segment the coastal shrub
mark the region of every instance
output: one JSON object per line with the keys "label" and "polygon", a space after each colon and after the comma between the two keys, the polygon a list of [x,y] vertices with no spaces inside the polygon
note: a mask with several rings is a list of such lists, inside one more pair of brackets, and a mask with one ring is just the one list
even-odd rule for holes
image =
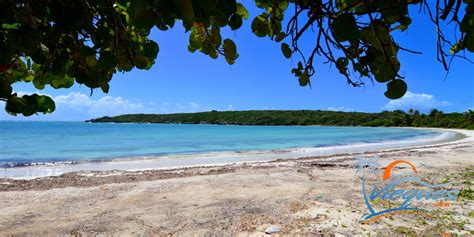
{"label": "coastal shrub", "polygon": [[471,113],[443,113],[436,116],[427,116],[418,112],[416,113],[406,113],[402,111],[391,112],[387,111],[380,113],[343,112],[323,111],[313,111],[309,110],[299,111],[265,110],[263,111],[224,111],[220,112],[216,111],[211,112],[168,114],[140,114],[122,115],[114,117],[105,117],[89,120],[91,122],[131,122],[170,123],[209,124],[227,124],[250,125],[312,125],[355,126],[367,126],[378,127],[382,126],[405,127],[440,127],[455,128],[474,129],[474,118]]}

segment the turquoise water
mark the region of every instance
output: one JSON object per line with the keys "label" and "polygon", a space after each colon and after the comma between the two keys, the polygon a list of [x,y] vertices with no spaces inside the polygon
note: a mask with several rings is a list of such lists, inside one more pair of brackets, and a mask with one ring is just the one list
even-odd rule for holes
{"label": "turquoise water", "polygon": [[186,154],[205,153],[219,151],[242,151],[287,149],[305,147],[322,147],[360,143],[372,143],[393,140],[413,139],[437,135],[437,131],[400,128],[333,127],[301,126],[234,126],[204,125],[160,124],[123,124],[71,122],[14,122],[0,121],[0,166],[9,166],[40,162],[55,162],[89,160],[103,160],[119,158],[142,157],[150,157],[171,154]]}

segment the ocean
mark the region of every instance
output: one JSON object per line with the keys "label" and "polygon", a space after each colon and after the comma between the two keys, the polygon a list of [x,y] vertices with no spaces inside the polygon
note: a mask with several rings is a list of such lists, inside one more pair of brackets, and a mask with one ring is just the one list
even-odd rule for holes
{"label": "ocean", "polygon": [[[338,151],[357,151],[404,146],[408,142],[423,144],[446,135],[436,130],[401,128],[339,127],[313,126],[256,126],[210,125],[160,124],[147,124],[64,122],[46,122],[0,121],[0,165],[4,171],[16,167],[90,162],[111,160],[122,161],[149,159],[161,162],[159,166],[197,164],[219,162],[231,157],[231,161],[247,161],[334,153]],[[124,170],[131,165],[124,165]],[[192,162],[183,162],[192,159]]]}

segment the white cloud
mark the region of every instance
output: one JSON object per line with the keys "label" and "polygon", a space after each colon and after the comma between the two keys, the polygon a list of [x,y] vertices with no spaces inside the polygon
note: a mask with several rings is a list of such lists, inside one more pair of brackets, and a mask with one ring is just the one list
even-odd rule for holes
{"label": "white cloud", "polygon": [[189,104],[191,108],[196,109],[200,108],[200,105],[199,104],[194,102],[190,102]]}
{"label": "white cloud", "polygon": [[354,109],[345,107],[343,106],[333,107],[331,106],[329,107],[325,110],[332,111],[336,111],[349,112],[354,111]]}
{"label": "white cloud", "polygon": [[[194,112],[203,111],[208,109],[195,102],[183,103],[172,103],[164,102],[156,104],[152,102],[144,103],[131,101],[122,97],[105,96],[98,98],[94,98],[82,93],[76,92],[72,92],[65,95],[54,96],[48,95],[56,102],[56,110],[51,114],[35,116],[35,115],[26,118],[20,115],[16,116],[16,117],[8,115],[4,112],[0,111],[0,119],[15,120],[85,120],[105,116],[113,116],[122,114],[143,113],[166,113],[189,112]],[[30,92],[17,92],[18,95],[33,94]],[[0,107],[4,107],[4,103],[0,102]]]}
{"label": "white cloud", "polygon": [[234,111],[234,109],[233,105],[229,105],[226,110],[230,111]]}
{"label": "white cloud", "polygon": [[136,113],[143,112],[146,108],[140,103],[134,103],[121,97],[104,96],[98,99],[94,99],[87,95],[80,93],[76,92],[72,92],[66,95],[62,95],[53,97],[53,101],[54,100],[58,109],[64,109],[66,108],[71,110],[80,112],[84,112],[88,115],[93,117],[109,115],[117,115],[127,113]]}
{"label": "white cloud", "polygon": [[408,91],[402,98],[394,100],[389,101],[386,105],[381,108],[384,110],[405,110],[414,109],[419,110],[423,112],[427,112],[432,109],[452,105],[449,102],[436,99],[434,95],[426,94],[424,93],[418,94]]}
{"label": "white cloud", "polygon": [[206,110],[208,108],[205,108],[198,103],[194,102],[191,102],[187,103],[180,103],[172,104],[168,103],[165,105],[164,103],[162,107],[160,107],[160,111],[163,113],[182,113],[197,112]]}

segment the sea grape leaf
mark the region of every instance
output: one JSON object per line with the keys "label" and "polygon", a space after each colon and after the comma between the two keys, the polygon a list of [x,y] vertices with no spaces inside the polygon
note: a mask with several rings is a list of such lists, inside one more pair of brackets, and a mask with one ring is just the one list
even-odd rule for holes
{"label": "sea grape leaf", "polygon": [[292,51],[287,43],[282,43],[281,45],[281,49],[283,54],[286,58],[290,58],[292,54]]}
{"label": "sea grape leaf", "polygon": [[397,80],[393,80],[388,83],[387,84],[387,91],[384,93],[387,98],[392,99],[397,99],[403,97],[405,94],[407,90],[407,85],[404,80],[395,79]]}
{"label": "sea grape leaf", "polygon": [[332,22],[332,26],[335,36],[339,41],[358,40],[360,36],[360,32],[357,26],[355,18],[352,14],[351,14],[346,13],[339,16]]}
{"label": "sea grape leaf", "polygon": [[309,75],[307,71],[306,71],[304,72],[300,75],[300,76],[298,80],[299,80],[299,81],[300,86],[304,86],[303,87],[308,85],[309,83],[309,79],[310,81]]}
{"label": "sea grape leaf", "polygon": [[242,17],[240,15],[236,14],[235,14],[233,15],[232,15],[230,19],[228,25],[229,23],[229,25],[232,30],[236,30],[240,28],[242,25]]}
{"label": "sea grape leaf", "polygon": [[252,30],[256,36],[257,35],[259,37],[264,37],[267,35],[271,34],[271,30],[270,25],[267,18],[266,18],[261,15],[260,15],[256,17],[255,17],[251,25]]}
{"label": "sea grape leaf", "polygon": [[237,3],[237,11],[236,13],[242,17],[242,18],[246,20],[249,16],[249,12],[248,11],[241,3]]}
{"label": "sea grape leaf", "polygon": [[237,51],[237,49],[235,43],[230,39],[225,39],[223,43],[224,47],[224,53],[226,61],[230,64],[234,64],[234,63],[238,56]]}
{"label": "sea grape leaf", "polygon": [[117,64],[117,60],[113,53],[112,53],[109,51],[103,51],[105,52],[101,52],[100,57],[98,61],[99,64],[103,67],[110,68],[114,68]]}

